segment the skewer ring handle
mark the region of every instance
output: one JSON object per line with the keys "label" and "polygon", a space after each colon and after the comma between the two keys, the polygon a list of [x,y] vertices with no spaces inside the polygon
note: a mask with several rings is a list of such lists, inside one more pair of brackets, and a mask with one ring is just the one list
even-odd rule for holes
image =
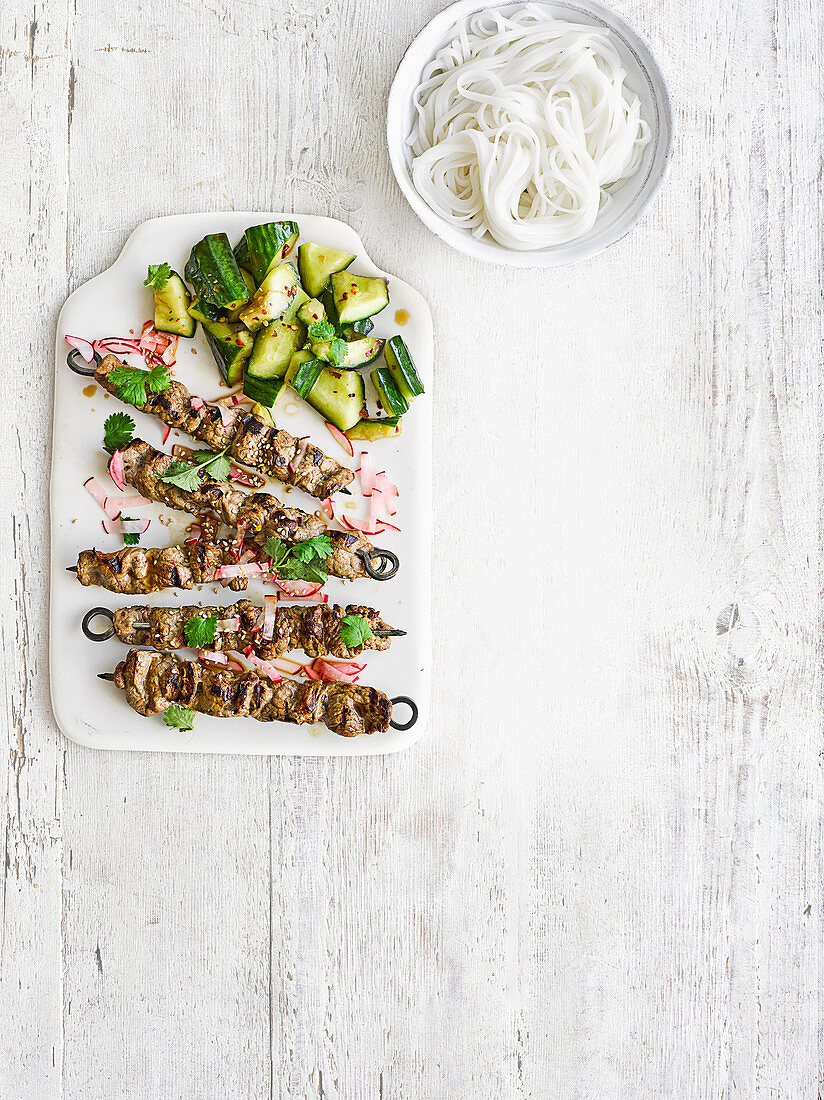
{"label": "skewer ring handle", "polygon": [[370,551],[362,550],[357,551],[370,578],[382,581],[393,578],[398,572],[400,565],[399,557],[393,552],[385,549],[375,548]]}
{"label": "skewer ring handle", "polygon": [[399,696],[390,700],[394,709],[395,704],[404,703],[408,705],[411,711],[411,717],[404,723],[400,723],[395,721],[394,717],[390,719],[390,726],[400,731],[405,731],[414,726],[417,721],[419,714],[418,708],[416,704],[411,698],[404,696]]}
{"label": "skewer ring handle", "polygon": [[[84,616],[81,624],[81,628],[85,636],[90,640],[97,642],[101,642],[107,640],[112,637],[115,633],[113,614],[110,609],[103,607],[96,607],[89,610]],[[98,615],[108,619],[110,624],[107,630],[103,632],[95,632],[91,627],[91,623]]]}
{"label": "skewer ring handle", "polygon": [[102,362],[102,358],[97,352],[93,352],[94,357],[92,363],[87,363],[76,347],[68,353],[66,361],[69,368],[75,373],[84,377],[92,377],[95,375],[96,365]]}

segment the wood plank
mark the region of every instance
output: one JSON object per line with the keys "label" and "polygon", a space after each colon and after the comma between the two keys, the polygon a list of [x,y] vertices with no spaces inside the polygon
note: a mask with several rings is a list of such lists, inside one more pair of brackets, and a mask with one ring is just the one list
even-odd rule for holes
{"label": "wood plank", "polygon": [[65,204],[66,65],[61,46],[66,32],[63,12],[46,13],[40,8],[12,0],[0,9],[0,77],[5,95],[0,127],[5,182],[0,220],[0,314],[5,320],[0,329],[0,399],[6,412],[0,480],[5,519],[0,526],[0,628],[5,659],[2,663],[3,729],[7,766],[0,797],[4,857],[0,898],[0,1096],[51,1098],[59,1095],[62,1056],[60,998],[61,970],[62,742],[54,736],[48,690],[47,634],[40,627],[47,617],[48,595],[43,579],[49,536],[46,496],[50,447],[50,370],[41,367],[51,359],[51,311],[66,293]]}

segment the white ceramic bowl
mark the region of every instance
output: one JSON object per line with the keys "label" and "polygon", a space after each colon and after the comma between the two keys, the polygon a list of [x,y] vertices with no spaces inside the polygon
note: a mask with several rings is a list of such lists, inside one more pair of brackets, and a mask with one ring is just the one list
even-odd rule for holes
{"label": "white ceramic bowl", "polygon": [[[411,150],[405,141],[411,130],[414,115],[413,98],[424,66],[454,37],[456,25],[471,14],[498,5],[480,0],[459,0],[435,16],[416,36],[400,63],[388,95],[387,136],[391,164],[401,190],[422,222],[448,245],[482,261],[518,267],[548,267],[563,266],[590,257],[622,238],[642,217],[663,181],[672,152],[673,132],[672,110],[666,82],[649,45],[622,17],[596,0],[562,0],[538,5],[556,18],[608,28],[627,72],[627,86],[640,97],[643,116],[652,130],[638,173],[612,192],[613,201],[600,213],[592,230],[578,240],[540,250],[522,251],[504,248],[488,235],[477,239],[467,230],[456,227],[434,212],[416,190],[411,177]],[[518,10],[524,3],[499,5],[504,10]]]}

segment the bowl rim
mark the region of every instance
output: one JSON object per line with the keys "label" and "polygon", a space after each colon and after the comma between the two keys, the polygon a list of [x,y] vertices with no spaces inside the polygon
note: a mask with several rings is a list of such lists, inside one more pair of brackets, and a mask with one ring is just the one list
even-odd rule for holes
{"label": "bowl rim", "polygon": [[[386,138],[391,168],[402,193],[421,222],[449,247],[489,264],[522,268],[546,268],[567,266],[590,258],[615,244],[631,232],[648,211],[668,175],[674,147],[675,125],[671,94],[657,55],[646,38],[619,13],[600,0],[507,0],[497,3],[491,0],[457,0],[438,13],[421,28],[406,48],[393,77],[387,101]],[[657,138],[664,136],[665,146],[650,163],[649,170],[632,204],[632,214],[626,223],[618,221],[609,233],[597,234],[597,224],[590,233],[576,240],[538,250],[513,250],[500,245],[488,236],[476,240],[468,231],[451,225],[432,209],[414,187],[404,154],[406,134],[403,130],[404,113],[409,101],[401,92],[401,82],[412,68],[420,69],[435,52],[435,47],[429,48],[429,39],[438,39],[455,27],[462,19],[487,8],[520,8],[529,4],[579,13],[583,16],[600,20],[632,55],[651,86],[657,114]],[[660,156],[660,167],[654,178],[650,178]],[[648,63],[639,56],[638,46],[647,55]],[[426,55],[418,66],[417,54],[419,50]],[[560,251],[576,248],[576,255]]]}

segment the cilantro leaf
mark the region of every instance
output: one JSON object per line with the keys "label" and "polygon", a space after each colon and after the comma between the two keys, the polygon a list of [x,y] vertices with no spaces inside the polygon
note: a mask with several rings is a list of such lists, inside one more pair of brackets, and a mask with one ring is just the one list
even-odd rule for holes
{"label": "cilantro leaf", "polygon": [[332,542],[328,535],[320,535],[298,543],[291,547],[276,537],[267,537],[262,553],[271,559],[273,571],[284,579],[299,579],[322,584],[329,578],[326,560],[333,552]]}
{"label": "cilantro leaf", "polygon": [[139,406],[146,403],[146,394],[145,385],[147,372],[140,369],[127,366],[115,367],[108,375],[117,392],[117,396],[122,400],[127,403]]}
{"label": "cilantro leaf", "polygon": [[104,448],[110,453],[125,448],[132,440],[136,422],[128,415],[122,412],[115,412],[108,417],[104,423]]}
{"label": "cilantro leaf", "polygon": [[158,363],[149,371],[146,381],[149,388],[153,393],[163,392],[171,383],[170,370],[168,365],[164,363]]}
{"label": "cilantro leaf", "polygon": [[274,564],[278,564],[285,559],[289,552],[289,549],[283,541],[273,536],[269,536],[265,541],[263,550],[263,554],[271,559]]}
{"label": "cilantro leaf", "polygon": [[303,567],[302,574],[302,579],[314,583],[325,584],[328,578],[328,569],[324,561],[313,561],[306,563],[301,563]]}
{"label": "cilantro leaf", "polygon": [[231,468],[231,464],[229,459],[224,452],[219,452],[202,465],[202,471],[216,481],[225,481],[228,477]]}
{"label": "cilantro leaf", "polygon": [[176,704],[171,704],[163,713],[163,718],[166,725],[184,732],[192,731],[194,727],[195,712],[189,709]]}
{"label": "cilantro leaf", "polygon": [[333,550],[331,540],[328,535],[319,535],[292,546],[292,556],[302,562],[307,562],[317,558],[324,560],[332,554]]}
{"label": "cilantro leaf", "polygon": [[334,326],[327,320],[313,322],[307,329],[309,339],[314,342],[324,341],[333,338],[335,333]]}
{"label": "cilantro leaf", "polygon": [[187,641],[191,647],[201,649],[213,643],[216,637],[218,621],[216,617],[210,616],[206,617],[192,616],[186,622],[184,626],[184,633]]}
{"label": "cilantro leaf", "polygon": [[345,341],[339,338],[334,338],[329,341],[329,361],[335,365],[339,365],[345,360],[347,353],[347,345]]}
{"label": "cilantro leaf", "polygon": [[166,471],[159,475],[159,480],[189,492],[196,492],[200,486],[199,468],[186,462],[176,461],[169,466]]}
{"label": "cilantro leaf", "polygon": [[125,402],[139,407],[147,403],[146,386],[154,393],[161,392],[167,388],[171,382],[168,365],[160,363],[149,371],[128,366],[117,367],[109,372],[109,377],[117,392],[117,396]]}
{"label": "cilantro leaf", "polygon": [[171,277],[172,271],[168,263],[163,263],[158,265],[149,265],[147,278],[144,282],[144,286],[149,286],[161,291]]}
{"label": "cilantro leaf", "polygon": [[194,452],[200,460],[196,462],[177,461],[170,464],[166,471],[159,475],[159,480],[177,487],[189,492],[196,492],[201,486],[200,472],[204,472],[217,481],[226,480],[230,469],[230,462],[223,451],[216,453],[206,451]]}
{"label": "cilantro leaf", "polygon": [[339,631],[340,638],[344,645],[350,648],[357,648],[373,637],[373,632],[367,620],[361,615],[350,613],[343,617]]}
{"label": "cilantro leaf", "polygon": [[278,565],[276,571],[284,579],[299,579],[314,583],[324,584],[328,578],[328,570],[323,560],[302,561],[290,555],[286,560]]}

